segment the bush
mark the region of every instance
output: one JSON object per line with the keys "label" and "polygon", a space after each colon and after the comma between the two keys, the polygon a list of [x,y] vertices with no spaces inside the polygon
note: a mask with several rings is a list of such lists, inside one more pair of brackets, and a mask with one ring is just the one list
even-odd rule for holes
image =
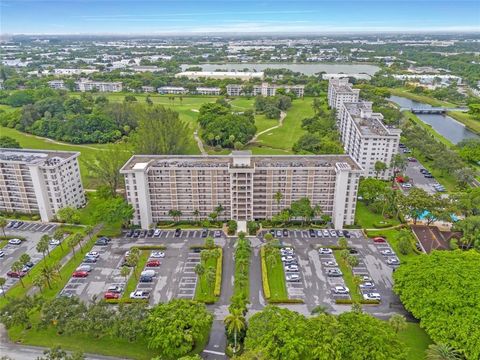
{"label": "bush", "polygon": [[270,289],[268,279],[267,267],[266,263],[265,254],[265,248],[261,246],[261,259],[262,277],[262,281],[264,293],[265,298],[268,299],[271,297]]}
{"label": "bush", "polygon": [[141,246],[135,246],[140,250],[166,250],[167,247],[163,245],[145,245]]}
{"label": "bush", "polygon": [[247,223],[247,227],[249,235],[256,235],[260,227],[259,225],[260,224],[255,221],[250,221]]}
{"label": "bush", "polygon": [[387,228],[392,226],[393,224],[393,223],[388,221],[385,221],[381,222],[377,222],[373,223],[373,226],[376,228]]}
{"label": "bush", "polygon": [[227,224],[228,228],[228,235],[234,235],[236,233],[237,229],[237,222],[234,220],[229,220]]}
{"label": "bush", "polygon": [[303,304],[304,302],[304,300],[300,299],[293,299],[285,298],[287,299],[282,299],[268,300],[269,304]]}
{"label": "bush", "polygon": [[214,294],[214,296],[220,296],[221,291],[222,273],[222,268],[223,252],[223,248],[219,247],[219,255],[217,259],[216,270]]}

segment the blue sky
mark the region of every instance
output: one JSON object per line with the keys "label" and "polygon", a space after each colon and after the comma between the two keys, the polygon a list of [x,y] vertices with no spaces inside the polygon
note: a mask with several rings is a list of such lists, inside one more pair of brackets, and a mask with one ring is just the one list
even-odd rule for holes
{"label": "blue sky", "polygon": [[480,1],[432,0],[415,1],[391,0],[364,1],[282,0],[245,0],[241,1],[231,0],[204,1],[160,0],[141,1],[115,0],[92,1],[88,0],[60,0],[54,1],[32,0],[0,0],[0,33],[47,34],[165,34],[188,33],[199,34],[215,32],[240,34],[262,32],[283,33],[287,32],[310,33],[344,32],[431,31],[480,31]]}

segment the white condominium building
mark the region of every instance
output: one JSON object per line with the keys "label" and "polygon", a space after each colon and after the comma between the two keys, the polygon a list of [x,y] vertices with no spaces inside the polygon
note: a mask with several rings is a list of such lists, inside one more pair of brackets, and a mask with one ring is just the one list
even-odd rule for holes
{"label": "white condominium building", "polygon": [[389,179],[393,174],[393,170],[390,166],[393,156],[398,153],[398,149],[401,131],[394,127],[387,127],[383,122],[383,114],[372,112],[372,102],[357,102],[353,103],[343,102],[339,117],[338,128],[341,135],[341,139],[346,153],[353,157],[356,161],[364,170],[364,176],[369,177],[377,176],[375,169],[375,164],[378,160],[384,163],[388,166],[387,170],[378,174],[378,177],[382,179]]}
{"label": "white condominium building", "polygon": [[230,96],[238,96],[243,95],[243,87],[242,85],[234,84],[230,84],[226,86],[227,95]]}
{"label": "white condominium building", "polygon": [[66,207],[73,207],[77,208],[85,205],[85,198],[80,175],[78,160],[79,153],[73,152],[13,149],[0,149],[0,211],[8,213],[12,212],[33,214],[39,213],[42,221],[51,221],[59,209]]}
{"label": "white condominium building", "polygon": [[221,89],[218,87],[197,87],[196,90],[196,94],[203,95],[216,95],[216,96],[220,95],[220,93]]}
{"label": "white condominium building", "polygon": [[[127,201],[135,208],[134,223],[146,229],[159,221],[170,220],[169,210],[181,210],[181,219],[207,218],[219,204],[225,209],[219,214],[219,219],[233,219],[239,221],[244,221],[270,218],[297,200],[308,196],[313,206],[319,204],[324,214],[330,215],[336,228],[341,228],[354,222],[355,210],[359,178],[363,171],[356,161],[347,155],[265,156],[252,156],[251,151],[235,151],[230,155],[209,156],[139,155],[133,156],[120,171],[125,177]],[[277,202],[275,194],[281,193],[281,200]]]}
{"label": "white condominium building", "polygon": [[164,87],[160,87],[157,89],[158,93],[163,94],[175,94],[180,95],[185,94],[189,91],[186,88],[182,87],[166,86],[162,86]]}
{"label": "white condominium building", "polygon": [[66,87],[63,80],[53,80],[48,82],[50,88],[58,90],[65,90],[66,88]]}
{"label": "white condominium building", "polygon": [[231,71],[186,71],[175,74],[175,78],[186,77],[192,79],[212,78],[213,79],[239,79],[243,81],[247,81],[253,79],[264,79],[264,72],[253,72]]}
{"label": "white condominium building", "polygon": [[104,82],[98,81],[82,80],[75,83],[77,92],[78,91],[84,92],[89,91],[96,90],[100,92],[122,92],[123,87],[121,82]]}
{"label": "white condominium building", "polygon": [[359,89],[353,89],[347,78],[335,78],[329,80],[328,93],[328,103],[330,107],[336,109],[337,115],[337,119],[342,107],[342,103],[347,102],[351,103],[359,101]]}
{"label": "white condominium building", "polygon": [[255,96],[259,95],[266,96],[275,96],[278,89],[285,89],[286,92],[292,92],[298,97],[303,97],[304,93],[304,85],[279,85],[273,84],[263,83],[260,85],[254,85],[253,90],[253,95]]}

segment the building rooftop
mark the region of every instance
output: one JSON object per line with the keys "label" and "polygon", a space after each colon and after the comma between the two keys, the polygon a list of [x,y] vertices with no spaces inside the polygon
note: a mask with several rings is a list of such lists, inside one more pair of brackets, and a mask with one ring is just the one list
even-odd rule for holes
{"label": "building rooftop", "polygon": [[396,128],[387,128],[383,122],[383,115],[380,113],[374,113],[372,110],[372,103],[370,102],[360,101],[362,102],[348,103],[342,103],[350,115],[359,131],[366,136],[395,136],[400,135]]}
{"label": "building rooftop", "polygon": [[35,150],[25,149],[12,149],[0,148],[0,162],[7,162],[29,164],[37,164],[45,166],[53,166],[72,158],[79,156],[80,152],[56,151]]}

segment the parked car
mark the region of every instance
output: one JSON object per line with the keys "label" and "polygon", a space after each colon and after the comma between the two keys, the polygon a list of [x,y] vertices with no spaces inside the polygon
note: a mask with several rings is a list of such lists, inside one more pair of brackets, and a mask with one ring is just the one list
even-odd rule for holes
{"label": "parked car", "polygon": [[344,236],[343,231],[339,230],[336,230],[337,236],[339,237],[343,237]]}
{"label": "parked car", "polygon": [[309,229],[308,232],[309,232],[309,236],[312,237],[316,237],[316,233],[314,229]]}
{"label": "parked car", "polygon": [[161,233],[161,230],[159,229],[155,229],[153,235],[155,237],[159,237]]}
{"label": "parked car", "polygon": [[165,257],[165,253],[162,251],[155,251],[150,254],[151,259],[152,258],[163,258]]}
{"label": "parked car", "polygon": [[371,282],[372,280],[370,276],[368,275],[360,275],[359,277],[365,282]]}
{"label": "parked car", "polygon": [[281,258],[282,262],[290,261],[295,260],[295,257],[290,255],[286,255],[288,256],[282,256]]}
{"label": "parked car", "polygon": [[162,263],[158,260],[149,260],[148,262],[147,260],[146,267],[159,267],[161,264]]}
{"label": "parked car", "polygon": [[24,224],[24,222],[22,221],[16,221],[13,226],[13,228],[17,229],[18,228]]}
{"label": "parked car", "polygon": [[89,273],[86,271],[75,271],[74,273],[73,271],[72,277],[77,278],[83,278],[87,277]]}
{"label": "parked car", "polygon": [[15,225],[16,221],[12,221],[8,223],[6,227],[7,228],[11,228]]}
{"label": "parked car", "polygon": [[292,251],[292,252],[294,251],[293,247],[283,247],[279,250],[284,251]]}
{"label": "parked car", "polygon": [[143,238],[147,236],[147,230],[141,230],[140,232],[140,236],[138,236]]}
{"label": "parked car", "polygon": [[386,241],[387,240],[383,237],[374,237],[372,240],[376,243],[385,243]]}
{"label": "parked car", "polygon": [[107,236],[103,236],[99,238],[99,240],[106,241],[108,244],[111,240],[111,238],[105,237]]}
{"label": "parked car", "polygon": [[140,276],[139,282],[144,283],[154,282],[153,281],[153,277],[149,276]]}
{"label": "parked car", "polygon": [[370,281],[366,281],[359,285],[359,286],[361,289],[365,289],[374,288],[375,286],[375,284],[374,283]]}
{"label": "parked car", "polygon": [[204,238],[206,238],[208,235],[208,229],[203,229],[201,233],[201,237]]}
{"label": "parked car", "polygon": [[93,257],[88,257],[88,256],[84,258],[83,262],[86,263],[95,263],[97,262],[97,258]]}
{"label": "parked car", "polygon": [[276,230],[276,237],[278,238],[282,237],[283,233],[282,230]]}
{"label": "parked car", "polygon": [[217,238],[221,237],[222,233],[220,230],[215,230],[214,233],[214,237]]}
{"label": "parked car", "polygon": [[329,233],[331,237],[337,237],[337,232],[334,230],[329,230]]}
{"label": "parked car", "polygon": [[292,250],[281,250],[281,255],[284,256],[292,256],[294,255],[294,251]]}
{"label": "parked car", "polygon": [[298,267],[298,263],[296,259],[294,257],[293,259],[285,261],[283,261],[283,264],[286,265],[297,265]]}
{"label": "parked car", "polygon": [[2,256],[3,258],[5,254],[4,251],[0,250],[0,259]]}
{"label": "parked car", "polygon": [[323,262],[323,265],[327,267],[336,267],[339,265],[334,261],[325,261],[327,262]]}
{"label": "parked car", "polygon": [[113,285],[108,287],[107,292],[118,293],[122,293],[123,291],[123,287],[117,285]]}
{"label": "parked car", "polygon": [[434,177],[432,174],[428,173],[429,174],[424,174],[424,177],[427,178],[433,179]]}
{"label": "parked car", "polygon": [[364,293],[363,296],[364,300],[376,300],[380,301],[381,299],[381,297],[379,293],[375,293],[374,292],[370,293]]}
{"label": "parked car", "polygon": [[318,250],[319,254],[331,254],[333,253],[332,249],[328,248],[319,248]]}
{"label": "parked car", "polygon": [[410,189],[412,188],[412,184],[410,183],[404,183],[400,186],[402,186],[402,188],[406,189]]}
{"label": "parked car", "polygon": [[108,245],[108,241],[107,241],[104,239],[98,239],[95,243],[95,245],[100,246],[106,246]]}
{"label": "parked car", "polygon": [[135,230],[133,234],[134,239],[135,238],[138,238],[140,235],[140,230]]}
{"label": "parked car", "polygon": [[406,148],[406,145],[402,143],[399,143],[399,148]]}
{"label": "parked car", "polygon": [[400,260],[396,257],[391,257],[387,259],[387,264],[390,265],[398,265],[400,264]]}
{"label": "parked car", "polygon": [[300,276],[297,274],[287,274],[286,277],[286,281],[289,282],[296,282],[300,281]]}
{"label": "parked car", "polygon": [[341,277],[343,274],[340,269],[336,268],[331,268],[333,269],[327,269],[327,276],[332,277]]}
{"label": "parked car", "polygon": [[129,230],[126,234],[126,237],[132,237],[134,233],[134,231],[133,230]]}
{"label": "parked car", "polygon": [[385,256],[395,255],[395,254],[391,249],[388,249],[380,251],[381,254]]}
{"label": "parked car", "polygon": [[22,241],[21,240],[17,238],[12,238],[14,239],[10,239],[8,242],[8,244],[13,245],[20,245]]}
{"label": "parked car", "polygon": [[429,171],[423,168],[422,168],[418,171],[420,171],[420,173],[424,174],[429,173]]}
{"label": "parked car", "polygon": [[133,299],[149,299],[150,295],[150,293],[151,292],[138,290],[130,293],[130,298]]}
{"label": "parked car", "polygon": [[175,231],[174,236],[176,237],[180,237],[182,230],[179,228],[178,227]]}
{"label": "parked car", "polygon": [[147,235],[145,236],[149,237],[153,237],[154,233],[155,230],[151,229],[150,228],[147,232]]}
{"label": "parked car", "polygon": [[329,231],[327,229],[323,229],[322,232],[323,236],[325,237],[329,237],[330,235]]}
{"label": "parked car", "polygon": [[288,272],[298,272],[299,270],[299,269],[298,265],[286,265],[284,268],[285,271]]}
{"label": "parked car", "polygon": [[156,276],[156,272],[153,270],[145,270],[143,271],[142,271],[140,275],[143,276],[151,277],[155,277]]}
{"label": "parked car", "polygon": [[26,274],[26,272],[22,271],[12,271],[12,270],[7,272],[7,276],[13,278],[20,278],[25,276]]}
{"label": "parked car", "polygon": [[89,252],[84,256],[89,257],[99,258],[100,256],[99,252],[95,251],[91,251]]}
{"label": "parked car", "polygon": [[348,248],[350,254],[358,254],[358,250],[354,248]]}
{"label": "parked car", "polygon": [[275,236],[275,229],[270,229],[269,232],[272,236]]}
{"label": "parked car", "polygon": [[345,286],[342,286],[338,285],[333,288],[332,291],[337,294],[347,294],[349,293],[349,289]]}
{"label": "parked car", "polygon": [[350,238],[351,236],[349,232],[350,231],[344,230],[343,231],[343,236],[346,238]]}
{"label": "parked car", "polygon": [[49,242],[49,245],[52,246],[56,246],[60,245],[60,240],[55,239],[51,239]]}
{"label": "parked car", "polygon": [[77,270],[75,271],[83,271],[90,272],[92,271],[92,267],[90,265],[86,264],[82,265],[81,265],[75,269]]}
{"label": "parked car", "polygon": [[287,229],[283,229],[283,235],[284,237],[288,237],[289,235],[289,230]]}
{"label": "parked car", "polygon": [[316,233],[317,237],[322,237],[323,235],[321,230],[316,230]]}
{"label": "parked car", "polygon": [[105,300],[112,299],[118,299],[120,298],[120,294],[115,292],[111,292],[107,291],[106,293],[105,291],[104,298]]}

